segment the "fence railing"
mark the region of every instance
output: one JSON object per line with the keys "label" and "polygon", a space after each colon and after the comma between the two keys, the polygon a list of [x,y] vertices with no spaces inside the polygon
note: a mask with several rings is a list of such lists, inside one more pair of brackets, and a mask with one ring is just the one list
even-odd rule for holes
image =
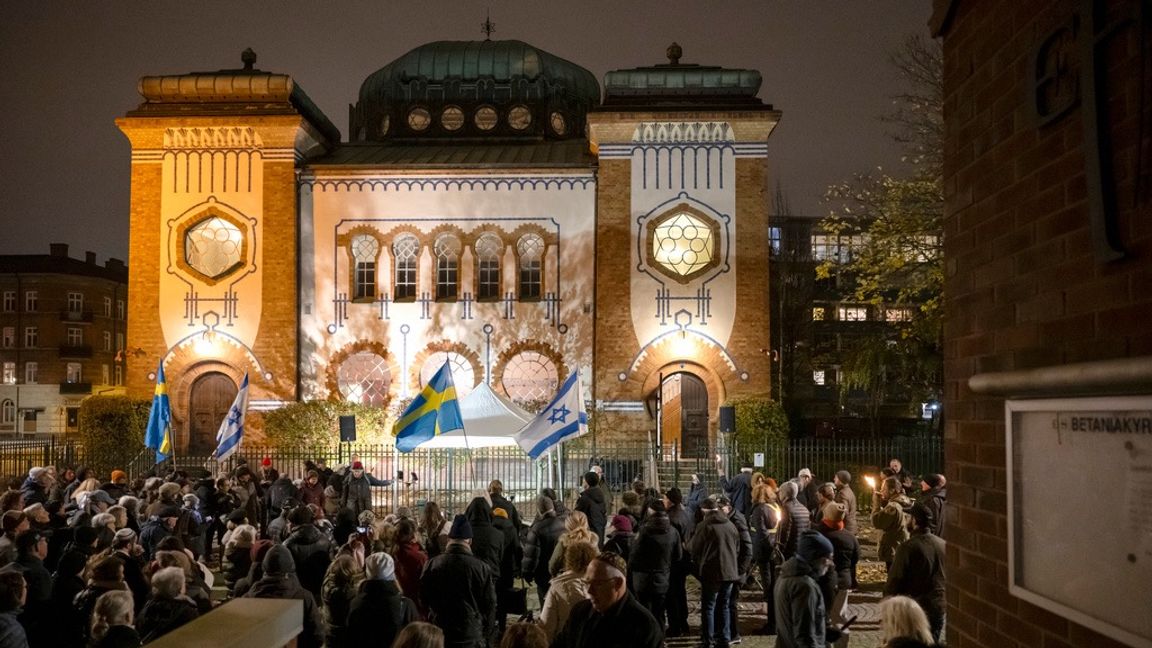
{"label": "fence railing", "polygon": [[[532,502],[542,488],[550,487],[571,504],[582,475],[594,464],[602,467],[606,483],[615,492],[624,491],[636,478],[664,489],[675,485],[686,491],[695,473],[710,492],[718,492],[718,467],[733,475],[744,460],[759,464],[756,469],[781,482],[796,475],[801,468],[810,468],[818,481],[830,481],[838,470],[849,470],[860,494],[863,474],[875,475],[893,457],[901,459],[906,469],[913,474],[943,472],[943,443],[940,437],[908,437],[850,440],[804,439],[774,440],[756,447],[742,447],[722,436],[716,443],[689,449],[673,444],[657,446],[644,442],[590,443],[583,439],[540,461],[531,460],[517,447],[419,450],[402,454],[393,445],[350,443],[320,447],[288,449],[246,445],[222,464],[208,456],[176,455],[175,464],[185,470],[228,475],[243,459],[256,472],[266,456],[279,473],[297,479],[305,477],[305,461],[323,461],[332,468],[349,465],[355,457],[376,479],[393,480],[389,486],[375,488],[374,500],[378,506],[393,509],[399,506],[420,507],[427,501],[436,501],[446,510],[461,511],[476,493],[486,489],[492,479],[502,480],[505,494],[511,497],[525,517],[533,517]],[[24,475],[34,465],[107,464],[106,458],[87,457],[82,446],[68,441],[0,441],[0,476]],[[146,450],[122,465],[133,480],[155,469],[152,451]]]}

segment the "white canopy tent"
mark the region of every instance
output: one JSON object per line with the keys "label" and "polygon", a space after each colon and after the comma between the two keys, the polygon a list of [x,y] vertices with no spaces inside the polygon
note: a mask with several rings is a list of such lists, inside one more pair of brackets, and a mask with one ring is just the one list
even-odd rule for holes
{"label": "white canopy tent", "polygon": [[465,430],[452,431],[439,435],[420,445],[419,449],[446,448],[475,448],[509,446],[516,446],[515,435],[535,417],[520,408],[507,398],[497,393],[487,383],[481,382],[466,396],[461,399],[459,403]]}

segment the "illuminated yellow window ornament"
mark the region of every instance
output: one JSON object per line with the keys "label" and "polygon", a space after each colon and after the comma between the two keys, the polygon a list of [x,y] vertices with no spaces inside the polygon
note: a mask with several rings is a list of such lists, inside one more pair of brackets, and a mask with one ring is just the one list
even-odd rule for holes
{"label": "illuminated yellow window ornament", "polygon": [[678,278],[687,279],[714,265],[717,255],[717,237],[712,225],[697,215],[686,212],[678,212],[657,223],[652,231],[652,259],[666,270]]}
{"label": "illuminated yellow window ornament", "polygon": [[206,277],[214,279],[219,278],[240,266],[243,260],[243,233],[236,225],[218,216],[210,216],[191,227],[185,232],[184,251],[185,261],[188,266]]}

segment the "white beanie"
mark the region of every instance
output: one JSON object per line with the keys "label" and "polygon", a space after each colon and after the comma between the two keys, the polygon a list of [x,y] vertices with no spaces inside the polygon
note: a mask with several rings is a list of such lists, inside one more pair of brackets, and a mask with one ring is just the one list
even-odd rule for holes
{"label": "white beanie", "polygon": [[372,580],[395,581],[395,564],[393,558],[388,553],[382,552],[378,552],[370,555],[365,559],[365,570],[367,579]]}

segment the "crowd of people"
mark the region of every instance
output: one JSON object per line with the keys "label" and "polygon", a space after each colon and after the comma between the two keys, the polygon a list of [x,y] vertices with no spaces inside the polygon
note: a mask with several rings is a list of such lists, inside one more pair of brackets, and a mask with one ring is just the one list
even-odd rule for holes
{"label": "crowd of people", "polygon": [[[302,600],[305,619],[297,645],[493,648],[660,647],[667,637],[689,636],[689,577],[699,582],[699,634],[702,647],[723,648],[741,643],[738,599],[751,593],[764,601],[767,621],[758,632],[776,636],[776,646],[845,646],[849,635],[848,593],[857,587],[859,505],[848,471],[837,472],[830,483],[819,482],[808,468],[782,484],[747,465],[730,478],[720,469],[720,491],[710,494],[695,475],[686,493],[674,486],[661,492],[637,480],[623,493],[613,493],[595,465],[582,478],[582,488],[566,499],[547,487],[521,512],[495,478],[456,515],[428,501],[419,512],[403,506],[384,514],[372,504],[372,487],[392,483],[374,478],[356,458],[333,471],[322,461],[306,462],[303,480],[282,476],[266,457],[256,469],[242,462],[227,476],[191,475],[178,471],[132,482],[118,469],[105,478],[83,468],[38,467],[10,483],[0,499],[0,648],[55,646],[139,647],[166,635],[235,597]],[[944,623],[944,541],[946,479],[928,474],[917,484],[894,458],[872,495],[871,522],[880,534],[880,556],[889,570],[881,612],[885,648],[936,646]]]}

